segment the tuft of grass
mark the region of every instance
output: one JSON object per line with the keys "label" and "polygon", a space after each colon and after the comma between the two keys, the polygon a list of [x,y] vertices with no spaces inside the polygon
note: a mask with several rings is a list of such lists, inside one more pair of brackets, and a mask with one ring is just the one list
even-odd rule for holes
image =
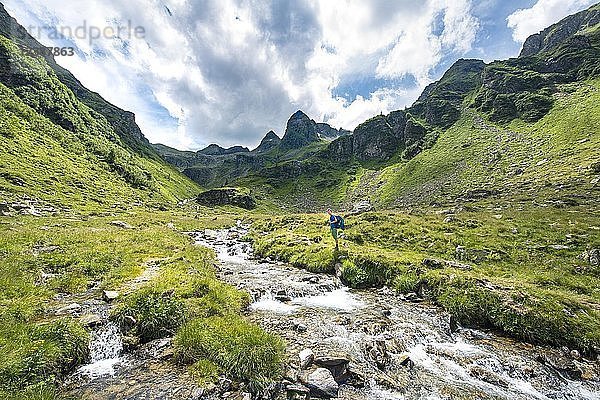
{"label": "tuft of grass", "polygon": [[89,354],[88,344],[89,335],[79,324],[67,319],[63,319],[40,324],[25,324],[14,321],[3,320],[0,329],[0,387],[16,389],[22,389],[40,382],[51,381],[71,371],[86,360]]}
{"label": "tuft of grass", "polygon": [[221,369],[211,361],[204,359],[200,359],[189,366],[189,371],[192,377],[202,386],[209,386],[209,385],[217,382]]}
{"label": "tuft of grass", "polygon": [[183,301],[174,295],[173,291],[162,291],[149,287],[139,290],[130,295],[115,313],[114,318],[121,322],[121,326],[125,326],[124,319],[127,315],[133,317],[136,321],[132,333],[139,337],[142,343],[157,339],[174,335],[179,327],[185,319],[185,310]]}
{"label": "tuft of grass", "polygon": [[7,400],[63,400],[65,399],[51,382],[41,382],[26,387],[24,390],[14,391],[5,391],[0,388],[0,398]]}
{"label": "tuft of grass", "polygon": [[265,332],[255,325],[238,316],[221,317],[216,316],[205,318],[200,318],[189,321],[180,329],[175,338],[175,349],[177,359],[183,363],[196,363],[201,360],[207,360],[211,362],[231,377],[248,382],[252,390],[257,390],[280,375],[284,356],[284,345],[281,339]]}

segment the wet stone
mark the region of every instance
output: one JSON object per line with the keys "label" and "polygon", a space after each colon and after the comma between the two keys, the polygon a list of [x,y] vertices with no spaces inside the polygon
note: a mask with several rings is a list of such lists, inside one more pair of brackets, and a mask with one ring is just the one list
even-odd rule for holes
{"label": "wet stone", "polygon": [[310,397],[310,389],[302,385],[298,384],[291,384],[286,386],[286,392],[288,400],[308,400]]}
{"label": "wet stone", "polygon": [[80,318],[80,323],[85,327],[91,328],[100,325],[102,322],[102,317],[96,314],[86,314]]}
{"label": "wet stone", "polygon": [[55,311],[57,315],[73,314],[79,312],[82,308],[81,304],[76,303],[72,303],[70,304],[62,307]]}
{"label": "wet stone", "polygon": [[311,395],[328,398],[337,397],[339,386],[328,369],[324,368],[318,368],[307,376],[305,384],[309,389]]}
{"label": "wet stone", "polygon": [[103,290],[102,297],[104,301],[110,302],[118,298],[119,297],[119,293],[116,291]]}
{"label": "wet stone", "polygon": [[310,366],[313,362],[315,358],[314,352],[310,349],[303,349],[305,350],[300,351],[299,356],[300,365],[300,369],[305,369]]}

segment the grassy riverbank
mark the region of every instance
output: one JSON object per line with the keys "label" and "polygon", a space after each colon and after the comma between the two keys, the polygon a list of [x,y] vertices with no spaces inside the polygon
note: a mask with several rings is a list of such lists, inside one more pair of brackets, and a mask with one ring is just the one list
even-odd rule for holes
{"label": "grassy riverbank", "polygon": [[[219,371],[256,385],[278,374],[283,350],[282,342],[239,316],[248,301],[248,295],[217,280],[214,271],[214,255],[211,250],[193,245],[190,238],[181,232],[197,229],[225,227],[234,224],[236,215],[226,212],[200,212],[203,217],[184,211],[159,212],[140,209],[119,214],[42,217],[0,217],[0,397],[11,399],[48,399],[61,398],[56,389],[61,377],[87,360],[89,334],[75,315],[56,316],[54,310],[73,302],[67,295],[85,292],[97,284],[97,289],[90,292],[91,298],[100,298],[102,289],[118,290],[121,294],[113,318],[119,320],[128,314],[138,322],[126,333],[140,343],[161,337],[176,335],[176,362],[214,365]],[[130,282],[151,264],[158,266],[158,272],[146,284],[133,286]],[[203,376],[201,368],[193,368],[194,376],[208,384],[215,376]],[[228,362],[240,353],[247,354],[247,359],[242,359],[232,368]],[[202,346],[189,337],[194,328],[202,338]],[[260,372],[250,371],[247,365],[264,365]],[[224,341],[231,343],[217,352],[211,351]],[[200,335],[210,325],[213,336]],[[250,351],[259,343],[264,352]],[[219,320],[236,322],[226,325]]]}
{"label": "grassy riverbank", "polygon": [[401,293],[415,292],[431,300],[451,313],[460,323],[471,326],[490,327],[527,341],[568,346],[589,353],[600,349],[600,267],[591,264],[586,258],[587,250],[600,248],[600,228],[595,213],[587,207],[556,208],[482,204],[467,209],[427,211],[417,213],[387,212],[371,212],[347,218],[347,229],[339,252],[335,252],[324,215],[302,214],[289,217],[257,218],[253,225],[255,248],[262,256],[288,261],[297,266],[317,272],[333,272],[336,262],[341,262],[343,279],[353,287],[391,286]]}

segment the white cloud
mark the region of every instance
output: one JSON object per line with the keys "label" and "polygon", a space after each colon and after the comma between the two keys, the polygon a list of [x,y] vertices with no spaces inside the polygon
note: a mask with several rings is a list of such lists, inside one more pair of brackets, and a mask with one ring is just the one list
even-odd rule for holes
{"label": "white cloud", "polygon": [[539,32],[552,24],[569,15],[587,8],[596,2],[596,0],[539,0],[531,8],[523,9],[519,9],[507,17],[507,26],[513,31],[512,35],[514,40],[521,43],[525,41],[528,36]]}
{"label": "white cloud", "polygon": [[[180,148],[197,148],[211,143],[255,145],[268,130],[273,129],[281,134],[287,119],[295,110],[301,109],[317,120],[327,119],[333,126],[351,129],[373,115],[398,109],[410,104],[431,79],[431,72],[444,56],[463,55],[472,47],[479,24],[471,13],[470,0],[430,0],[419,2],[376,0],[369,1],[349,0],[335,2],[322,0],[260,2],[253,0],[211,0],[123,1],[7,0],[5,5],[24,25],[45,23],[67,26],[79,26],[83,21],[96,26],[133,24],[145,27],[145,38],[132,40],[98,39],[91,44],[85,39],[73,39],[83,57],[64,57],[56,59],[88,87],[122,108],[133,111],[145,135],[153,142],[160,142]],[[358,95],[351,99],[336,97],[335,88],[346,80],[354,77],[380,81],[368,94]],[[412,76],[417,85],[397,86],[398,78]],[[443,29],[433,29],[440,20]]]}

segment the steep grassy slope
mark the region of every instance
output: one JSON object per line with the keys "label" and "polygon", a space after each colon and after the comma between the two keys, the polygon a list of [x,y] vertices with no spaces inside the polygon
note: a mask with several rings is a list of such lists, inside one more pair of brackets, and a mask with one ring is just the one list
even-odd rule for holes
{"label": "steep grassy slope", "polygon": [[383,205],[398,205],[416,202],[433,203],[468,196],[470,192],[482,189],[506,198],[525,199],[542,203],[546,200],[566,202],[570,204],[592,202],[600,197],[600,187],[596,179],[598,175],[597,164],[600,160],[600,155],[597,151],[600,145],[600,79],[560,86],[560,91],[555,96],[555,104],[549,113],[537,122],[531,124],[515,119],[511,124],[504,126],[491,123],[476,111],[465,110],[459,122],[441,135],[435,145],[408,162],[396,164],[386,168],[378,179],[382,182],[378,192],[372,197]]}
{"label": "steep grassy slope", "polygon": [[132,151],[121,140],[105,117],[86,106],[61,82],[43,58],[27,55],[8,39],[0,36],[0,61],[2,68],[0,87],[0,191],[9,199],[25,195],[63,206],[84,207],[98,205],[106,206],[144,203],[159,206],[192,196],[199,190],[196,185],[158,157],[149,157]]}
{"label": "steep grassy slope", "polygon": [[34,38],[13,18],[7,13],[2,4],[0,4],[0,34],[31,54],[36,54],[43,59],[49,68],[53,70],[59,81],[72,91],[76,98],[91,109],[105,117],[115,133],[119,136],[124,146],[129,150],[144,156],[158,160],[159,156],[150,145],[135,122],[134,114],[119,108],[103,99],[98,93],[93,92],[86,88],[67,70],[57,64],[53,56],[45,52],[39,52],[44,47]]}

